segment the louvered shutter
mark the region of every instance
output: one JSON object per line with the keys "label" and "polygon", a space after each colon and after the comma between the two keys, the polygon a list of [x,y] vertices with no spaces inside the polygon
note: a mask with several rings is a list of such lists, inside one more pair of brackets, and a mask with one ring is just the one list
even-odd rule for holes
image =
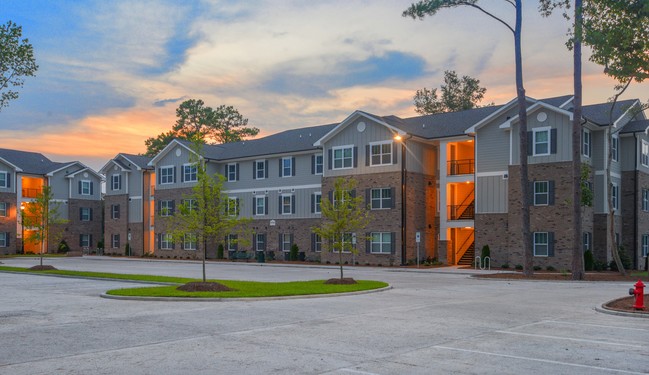
{"label": "louvered shutter", "polygon": [[369,144],[365,146],[365,165],[368,166],[370,165],[370,146]]}
{"label": "louvered shutter", "polygon": [[291,159],[291,168],[292,168],[291,172],[291,176],[295,176],[296,174],[296,159],[297,158],[293,157]]}
{"label": "louvered shutter", "polygon": [[532,131],[528,131],[527,134],[527,155],[529,156],[533,155],[534,144],[533,141],[533,133]]}
{"label": "louvered shutter", "polygon": [[359,147],[355,146],[353,148],[353,166],[355,169],[358,165],[358,148]]}
{"label": "louvered shutter", "polygon": [[365,243],[366,251],[367,254],[371,253],[371,232],[366,232],[365,235],[366,235],[366,239]]}
{"label": "louvered shutter", "polygon": [[396,252],[396,232],[391,232],[391,254],[395,254]]}
{"label": "louvered shutter", "polygon": [[557,129],[551,129],[550,134],[551,134],[550,139],[551,137],[551,147],[550,153],[552,154],[556,154],[557,152]]}
{"label": "louvered shutter", "polygon": [[553,180],[549,181],[548,182],[548,205],[554,205],[555,203],[555,181]]}
{"label": "louvered shutter", "polygon": [[554,232],[548,232],[548,255],[549,257],[553,257],[555,256],[554,251]]}

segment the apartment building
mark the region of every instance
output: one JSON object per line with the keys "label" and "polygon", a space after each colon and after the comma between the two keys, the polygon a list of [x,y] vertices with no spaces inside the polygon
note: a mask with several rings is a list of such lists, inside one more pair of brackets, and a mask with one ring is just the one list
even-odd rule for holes
{"label": "apartment building", "polygon": [[[322,240],[310,230],[320,223],[320,199],[330,194],[336,177],[353,178],[357,181],[356,196],[363,196],[370,211],[370,222],[361,233],[349,233],[344,237],[357,248],[357,254],[344,254],[346,263],[397,265],[431,257],[448,264],[471,264],[477,248],[490,245],[493,266],[523,264],[519,214],[520,210],[518,134],[518,112],[516,100],[506,104],[452,113],[402,118],[356,111],[339,123],[289,130],[258,139],[219,145],[206,145],[203,151],[208,171],[225,176],[224,190],[242,216],[251,218],[249,238],[241,242],[234,233],[222,240],[227,253],[263,251],[281,260],[295,243],[306,258],[334,263],[337,257],[324,251]],[[583,213],[583,248],[592,250],[598,259],[606,260],[607,196],[613,194],[615,209],[615,228],[619,242],[640,267],[649,246],[649,140],[647,133],[649,122],[642,112],[636,112],[637,100],[618,103],[613,114],[614,141],[609,146],[605,133],[609,123],[609,104],[586,105],[583,111],[582,160],[591,170],[590,182],[595,198],[592,207],[585,207]],[[572,96],[563,96],[539,100],[528,98],[528,158],[532,197],[531,217],[536,265],[570,269],[570,183]],[[170,218],[196,181],[196,171],[191,162],[191,149],[186,142],[175,140],[140,169],[147,170],[150,193],[128,192],[116,189],[123,205],[137,200],[148,201],[149,222],[140,225],[147,234],[139,235],[135,244],[135,230],[131,227],[130,248],[146,249],[161,257],[200,258],[201,245],[187,241],[175,244],[170,234]],[[609,148],[613,149],[612,186],[608,188],[605,182],[605,156]],[[126,160],[101,169],[108,181],[112,179],[106,169],[119,170]],[[125,228],[108,236],[118,235],[116,245],[122,246]],[[208,256],[214,258],[217,244],[208,244]]]}
{"label": "apartment building", "polygon": [[[40,253],[42,244],[30,243],[23,241],[33,229],[22,225],[22,212],[28,212],[24,209],[32,203],[45,186],[50,186],[53,194],[53,203],[58,205],[59,218],[67,220],[66,224],[53,228],[51,232],[61,233],[60,238],[66,241],[72,251],[81,251],[88,248],[95,248],[101,237],[102,216],[101,189],[102,176],[78,161],[68,162],[53,162],[40,153],[6,149],[0,149],[0,253],[8,254],[23,253]],[[57,252],[59,241],[49,240],[45,245],[46,252]]]}

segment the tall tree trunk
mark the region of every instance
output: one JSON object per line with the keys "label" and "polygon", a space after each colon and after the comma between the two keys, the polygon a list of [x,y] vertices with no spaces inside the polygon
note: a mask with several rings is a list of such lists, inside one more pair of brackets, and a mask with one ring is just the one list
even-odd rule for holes
{"label": "tall tree trunk", "polygon": [[341,248],[339,250],[339,255],[340,273],[340,278],[343,279],[343,269],[342,252],[342,247],[343,243],[341,241]]}
{"label": "tall tree trunk", "polygon": [[582,237],[581,186],[581,144],[582,94],[582,68],[581,57],[582,53],[581,49],[582,29],[582,0],[575,0],[575,17],[573,51],[573,57],[574,99],[574,105],[572,127],[572,177],[573,199],[573,215],[572,268],[572,280],[582,280],[584,277],[584,262],[581,237]]}
{"label": "tall tree trunk", "polygon": [[521,198],[521,232],[523,241],[524,257],[524,274],[527,278],[533,274],[533,252],[531,235],[530,230],[530,193],[529,188],[527,150],[528,146],[527,131],[527,105],[523,83],[521,38],[522,30],[522,0],[516,0],[516,20],[514,33],[515,49],[516,83],[518,108],[520,124],[519,133],[520,184]]}

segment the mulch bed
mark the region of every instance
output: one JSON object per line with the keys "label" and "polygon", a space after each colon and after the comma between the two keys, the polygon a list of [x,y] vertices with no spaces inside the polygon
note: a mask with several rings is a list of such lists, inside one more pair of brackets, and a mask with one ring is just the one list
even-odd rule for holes
{"label": "mulch bed", "polygon": [[325,284],[344,285],[357,284],[357,282],[352,278],[332,278],[325,281]]}
{"label": "mulch bed", "polygon": [[[540,273],[536,272],[530,277],[525,277],[521,272],[515,272],[513,273],[505,273],[482,275],[478,275],[474,277],[481,278],[508,279],[545,280],[558,280],[571,281],[571,273],[560,273],[546,272]],[[647,284],[648,276],[640,276],[642,277],[628,275],[624,276],[616,272],[596,272],[592,273],[586,273],[584,280],[587,281],[624,281],[635,282],[642,278]]]}
{"label": "mulch bed", "polygon": [[647,302],[649,299],[649,294],[644,294],[644,304],[645,308],[638,310],[632,307],[636,301],[634,296],[625,297],[614,300],[604,304],[605,307],[613,310],[627,312],[649,315],[649,308]]}
{"label": "mulch bed", "polygon": [[180,286],[175,289],[188,292],[215,292],[232,291],[234,290],[222,284],[214,282],[191,282]]}
{"label": "mulch bed", "polygon": [[58,269],[51,265],[37,265],[30,268],[28,269],[38,271],[52,270],[56,270]]}

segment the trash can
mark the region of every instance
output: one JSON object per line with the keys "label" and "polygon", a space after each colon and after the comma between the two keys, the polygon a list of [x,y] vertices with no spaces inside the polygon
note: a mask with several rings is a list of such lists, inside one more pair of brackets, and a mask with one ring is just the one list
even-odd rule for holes
{"label": "trash can", "polygon": [[263,251],[257,251],[257,262],[260,263],[265,263],[265,255]]}

